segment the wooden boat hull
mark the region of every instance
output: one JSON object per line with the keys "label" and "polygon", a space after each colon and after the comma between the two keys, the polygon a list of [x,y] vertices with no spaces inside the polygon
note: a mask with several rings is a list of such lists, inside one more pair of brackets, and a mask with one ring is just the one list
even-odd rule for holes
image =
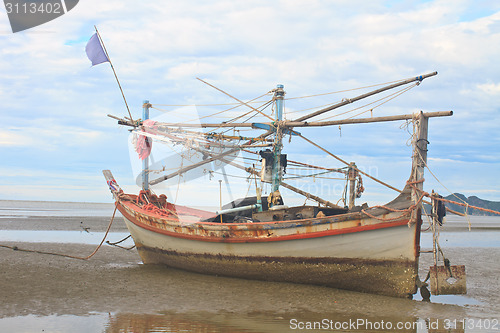
{"label": "wooden boat hull", "polygon": [[[418,278],[418,266],[424,174],[427,156],[427,130],[429,117],[448,116],[453,112],[444,112],[361,119],[349,119],[331,122],[306,122],[311,118],[366,97],[438,74],[434,72],[395,83],[315,111],[292,122],[282,120],[284,92],[282,85],[278,85],[270,102],[275,104],[276,116],[270,123],[226,122],[216,124],[180,123],[149,123],[149,101],[143,104],[143,121],[117,118],[120,124],[134,127],[133,132],[141,137],[163,139],[174,145],[180,144],[195,154],[201,153],[201,160],[186,166],[170,166],[174,171],[149,182],[149,162],[143,151],[148,144],[136,146],[143,160],[142,189],[137,196],[126,194],[120,189],[109,170],[103,172],[143,260],[147,264],[163,264],[196,272],[254,279],[315,284],[393,296],[406,297],[415,293],[420,282]],[[367,123],[412,119],[414,127],[412,165],[409,181],[399,196],[389,204],[364,210],[355,206],[355,199],[363,190],[360,173],[374,180],[399,192],[396,188],[380,181],[358,169],[354,163],[348,163],[295,131],[294,127],[328,126],[352,123]],[[267,200],[271,203],[265,210],[257,184],[255,203],[242,206],[233,205],[228,209],[221,210],[218,216],[202,216],[206,213],[167,203],[165,196],[155,197],[148,186],[179,176],[213,161],[228,164],[256,176],[261,173],[228,159],[230,155],[244,148],[252,148],[267,146],[270,135],[274,135],[272,151],[260,151],[264,175],[270,170],[273,190]],[[281,175],[285,173],[286,159],[282,152],[282,138],[288,133],[295,134],[348,166],[348,171],[339,171],[346,175],[349,187],[347,209],[282,182]],[[323,205],[315,208],[314,214],[302,214],[308,207],[293,207],[286,212],[279,191],[280,185]],[[226,136],[222,133],[201,132],[182,131],[183,126],[204,128],[239,127],[261,128],[267,131],[257,137]],[[232,215],[230,213],[258,209],[250,215]],[[293,162],[306,168],[325,169],[298,162]],[[217,153],[212,150],[211,146],[223,148]]]}
{"label": "wooden boat hull", "polygon": [[379,216],[383,220],[368,218],[360,213],[343,214],[339,216],[295,221],[229,224],[169,221],[162,217],[151,215],[129,202],[119,201],[118,207],[134,240],[144,264],[164,264],[172,267],[200,273],[252,279],[321,285],[350,290],[400,297],[408,297],[417,291],[419,240],[419,223],[409,223],[409,217],[398,219],[401,213],[388,212]]}

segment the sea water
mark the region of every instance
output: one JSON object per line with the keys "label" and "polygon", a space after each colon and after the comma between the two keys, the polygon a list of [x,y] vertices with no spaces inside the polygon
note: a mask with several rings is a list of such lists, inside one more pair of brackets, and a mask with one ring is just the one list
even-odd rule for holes
{"label": "sea water", "polygon": [[[157,266],[142,265],[135,251],[117,252],[121,256],[111,257],[102,256],[89,263],[98,274],[95,279],[84,277],[92,272],[71,259],[50,257],[37,254],[21,254],[3,253],[19,259],[19,267],[29,267],[32,259],[34,271],[19,272],[20,282],[25,274],[41,274],[32,296],[21,294],[25,287],[8,278],[17,272],[0,272],[0,290],[10,303],[0,306],[0,332],[299,332],[500,332],[500,288],[497,280],[500,275],[500,217],[474,217],[470,219],[451,217],[440,231],[439,244],[453,264],[466,264],[468,295],[432,296],[430,302],[424,302],[418,294],[410,300],[339,290],[317,286],[266,282],[201,275]],[[33,219],[52,216],[60,218],[54,223],[63,223],[66,215],[70,221],[75,215],[85,225],[91,225],[98,216],[109,218],[113,210],[113,205],[60,203],[0,202],[0,221],[16,223],[16,230],[0,230],[0,242],[20,242],[34,248],[45,243],[98,244],[104,232],[78,230],[78,223],[75,230],[30,230],[19,228],[20,224],[31,225]],[[421,278],[425,277],[427,268],[432,264],[432,254],[421,253]],[[422,250],[431,250],[432,234],[427,231],[422,234]],[[127,232],[114,232],[109,235],[113,241],[125,236]],[[64,284],[65,291],[51,289],[58,279]],[[72,295],[71,299],[61,300],[57,293]],[[45,272],[60,272],[56,276],[44,278]],[[83,277],[86,289],[81,289]],[[9,292],[21,296],[12,298]],[[16,263],[9,262],[10,267],[16,267]]]}

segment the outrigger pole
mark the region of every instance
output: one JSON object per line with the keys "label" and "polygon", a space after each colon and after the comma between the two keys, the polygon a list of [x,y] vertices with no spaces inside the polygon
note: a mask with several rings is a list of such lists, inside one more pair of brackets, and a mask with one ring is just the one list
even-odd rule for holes
{"label": "outrigger pole", "polygon": [[[239,164],[225,158],[221,154],[217,155],[213,153],[194,147],[192,149],[208,154],[210,156],[209,160],[212,161],[218,160],[243,170],[257,176],[259,173],[253,169],[247,168]],[[357,123],[367,123],[391,121],[415,119],[416,114],[404,114],[406,115],[401,115],[385,117],[365,118],[355,119]],[[301,190],[284,182],[280,182],[280,185],[290,190],[316,201],[328,207],[339,208],[339,206],[312,194]],[[439,111],[437,112],[432,112],[420,113],[422,117],[426,119],[428,118],[449,116],[453,115],[453,111]],[[375,181],[380,183],[400,193],[401,191],[389,185],[384,183],[360,170],[357,170],[361,173]],[[347,124],[354,123],[348,119],[336,121],[340,124]],[[196,166],[190,166],[181,170],[182,173],[190,170],[195,167],[199,166],[199,162]],[[175,172],[164,177],[168,179],[179,174],[179,172]],[[160,181],[158,179],[151,182],[152,185]],[[112,116],[115,119],[120,120],[120,118]],[[345,165],[349,164],[342,160],[341,160]],[[305,138],[303,138],[307,141],[311,141]]]}
{"label": "outrigger pole", "polygon": [[[437,75],[437,72],[433,72],[427,74],[418,76],[395,83],[349,99],[345,99],[341,102],[335,104],[299,118],[290,123],[304,122],[303,126],[311,126],[310,123],[305,123],[305,120],[309,119],[318,115],[335,109],[354,102],[393,88],[413,82],[421,82],[423,79]],[[240,149],[238,148],[234,148],[213,157],[181,169],[175,172],[165,176],[157,178],[149,183],[151,185],[157,184],[163,181],[205,164],[236,152]],[[275,132],[273,128],[262,134],[255,140],[249,141],[245,144],[250,144],[254,142],[267,137]],[[340,124],[344,121],[352,121],[348,123],[359,123],[361,119],[336,120],[335,124]],[[136,127],[136,124],[132,121],[127,121],[119,120],[119,124]],[[222,127],[221,124],[212,124],[215,126],[205,126],[208,127]],[[182,128],[182,126],[191,127],[188,124],[176,125]],[[234,124],[233,122],[232,127],[236,127],[243,124]],[[251,123],[243,125],[246,127],[252,127]],[[228,94],[227,95],[238,101],[240,100]],[[288,127],[295,127],[289,125],[283,124]],[[295,125],[300,128],[300,123]],[[329,122],[329,125],[333,125],[333,122]],[[404,119],[412,119],[412,114],[409,118]],[[400,120],[398,119],[389,119],[392,120]],[[246,103],[242,103],[243,105],[247,105]],[[370,120],[374,118],[366,118]]]}
{"label": "outrigger pole", "polygon": [[[239,148],[235,148],[214,156],[189,166],[185,167],[170,174],[156,179],[151,181],[150,184],[153,185],[157,184],[165,180],[169,179],[205,164],[222,158],[235,152],[239,150]],[[383,117],[365,118],[353,119],[339,120],[334,122],[337,125],[359,123],[363,123],[382,122],[389,121],[406,120],[413,119],[414,115],[412,114],[408,114],[404,115],[393,116]],[[441,111],[437,112],[430,112],[424,113],[424,117],[436,117],[449,116],[453,115],[453,111]],[[259,137],[261,137],[267,134],[265,133]],[[122,124],[125,121],[121,120]]]}
{"label": "outrigger pole", "polygon": [[423,75],[418,76],[408,79],[402,81],[391,85],[386,86],[350,99],[343,99],[341,102],[319,110],[299,118],[294,121],[301,122],[324,113],[357,101],[365,98],[382,92],[388,90],[395,88],[399,86],[418,81],[420,83],[423,79],[437,75],[437,71]]}
{"label": "outrigger pole", "polygon": [[[301,117],[295,120],[285,122],[283,126],[292,127],[302,127],[325,126],[360,123],[367,122],[366,119],[373,119],[373,122],[380,121],[381,118],[387,118],[383,120],[389,121],[411,119],[413,115],[409,115],[404,119],[397,118],[401,116],[376,117],[340,120],[335,121],[313,122],[306,122],[306,120],[316,116],[354,102],[396,87],[417,81],[421,82],[423,79],[437,75],[437,71],[427,74],[418,76],[395,83],[349,99],[344,99],[343,101]],[[209,123],[195,124],[186,124],[172,123],[164,125],[171,126],[203,128],[215,127],[219,128],[224,127],[254,127],[254,123],[223,123],[213,124]],[[226,93],[228,95],[241,103],[250,107],[247,103],[244,103],[237,99]],[[275,132],[270,131],[262,135],[266,136]],[[267,125],[271,125],[271,123],[263,123]],[[198,79],[203,82],[206,83],[204,80]]]}
{"label": "outrigger pole", "polygon": [[[283,127],[319,127],[336,125],[357,124],[365,123],[384,122],[406,120],[410,120],[414,118],[414,114],[406,114],[404,115],[400,115],[364,118],[346,119],[331,121],[309,122],[301,121],[303,122],[295,121],[283,121]],[[251,127],[255,126],[255,123],[232,123],[210,124],[206,123],[198,124],[184,124],[181,126],[179,124],[169,123],[163,123],[159,126],[176,127],[174,126],[184,127],[195,127],[199,128],[220,127],[220,128],[227,127]],[[425,113],[427,117],[432,117],[451,116],[454,111],[437,111],[435,112],[431,112]],[[120,120],[120,118],[109,115],[107,115],[115,119]],[[262,123],[268,125],[273,125],[270,123]]]}
{"label": "outrigger pole", "polygon": [[[281,186],[286,188],[297,193],[315,201],[327,207],[336,208],[341,208],[341,207],[327,200],[321,198],[310,193],[306,192],[284,182],[280,182]],[[253,168],[249,168],[222,157],[216,159],[218,159],[224,163],[228,164],[245,171],[253,175],[259,176],[259,172],[255,171]],[[196,147],[191,148],[202,153],[207,154],[213,158],[215,158],[216,154],[201,149]],[[256,208],[260,209],[258,210],[262,209],[261,203],[257,202],[257,204],[261,206]]]}

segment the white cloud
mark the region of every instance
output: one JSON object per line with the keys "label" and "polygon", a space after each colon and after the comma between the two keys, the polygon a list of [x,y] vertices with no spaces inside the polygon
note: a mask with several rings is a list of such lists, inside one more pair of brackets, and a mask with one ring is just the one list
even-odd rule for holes
{"label": "white cloud", "polygon": [[[66,15],[34,29],[14,34],[7,32],[1,34],[0,67],[0,113],[6,126],[0,131],[0,151],[9,167],[25,164],[46,166],[51,163],[36,154],[42,151],[65,156],[54,160],[52,168],[75,168],[74,177],[85,176],[79,167],[84,161],[98,168],[111,168],[125,175],[131,170],[126,152],[127,129],[117,129],[115,122],[105,116],[109,113],[122,116],[127,113],[108,63],[91,68],[84,52],[85,44],[97,24],[112,59],[134,116],[139,117],[144,98],[159,104],[202,104],[206,102],[233,102],[229,98],[195,80],[201,77],[239,98],[250,99],[274,88],[277,83],[283,83],[289,97],[340,90],[389,81],[437,70],[438,76],[424,81],[420,86],[376,110],[376,115],[411,113],[421,109],[425,111],[454,110],[455,116],[444,119],[430,119],[430,161],[444,167],[451,163],[456,177],[448,175],[450,186],[467,190],[467,182],[479,182],[486,193],[499,185],[482,179],[498,173],[498,114],[500,34],[500,5],[496,2],[454,1],[450,0],[393,2],[379,1],[289,1],[271,2],[262,0],[201,2],[197,1],[106,1],[89,0],[81,2]],[[360,163],[392,168],[383,158],[401,162],[409,158],[405,133],[395,126],[380,127],[364,125],[359,127],[342,126],[342,139],[338,129],[319,131],[303,130],[306,134],[335,152],[360,161],[372,158],[374,162]],[[315,99],[286,101],[288,110],[298,110],[354,96],[359,92],[347,92]],[[382,174],[390,184],[399,183],[407,168],[402,165],[398,171]],[[459,161],[478,161],[481,175]],[[294,140],[293,153],[302,153],[306,147]],[[79,192],[87,201],[93,190]],[[2,20],[0,30],[10,30]],[[25,160],[20,160],[18,153],[26,155]]]}
{"label": "white cloud", "polygon": [[94,144],[104,137],[104,133],[86,128],[57,124],[46,120],[45,126],[29,127],[30,126],[19,127],[11,127],[6,130],[0,130],[0,146],[27,146],[36,147],[43,150],[50,150],[61,149],[63,146],[74,147]]}
{"label": "white cloud", "polygon": [[37,141],[34,141],[30,138],[11,130],[0,130],[0,147],[3,146],[13,147],[18,146],[28,146],[33,144]]}
{"label": "white cloud", "polygon": [[496,83],[490,82],[491,83],[479,84],[477,86],[478,89],[486,94],[496,96],[494,97],[498,97],[500,94],[500,83]]}

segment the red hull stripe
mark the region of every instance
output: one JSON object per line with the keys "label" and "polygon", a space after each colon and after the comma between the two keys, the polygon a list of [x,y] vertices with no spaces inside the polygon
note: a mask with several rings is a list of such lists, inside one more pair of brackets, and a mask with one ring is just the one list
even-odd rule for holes
{"label": "red hull stripe", "polygon": [[209,242],[232,243],[241,243],[264,242],[278,241],[295,240],[314,238],[337,235],[361,232],[400,226],[407,225],[409,221],[405,220],[387,222],[379,223],[372,225],[359,226],[340,229],[311,232],[271,237],[242,237],[234,236],[229,234],[225,237],[204,236],[182,233],[169,231],[161,229],[142,223],[129,214],[120,206],[117,206],[124,217],[137,226],[150,231],[161,234],[173,237],[192,240]]}

